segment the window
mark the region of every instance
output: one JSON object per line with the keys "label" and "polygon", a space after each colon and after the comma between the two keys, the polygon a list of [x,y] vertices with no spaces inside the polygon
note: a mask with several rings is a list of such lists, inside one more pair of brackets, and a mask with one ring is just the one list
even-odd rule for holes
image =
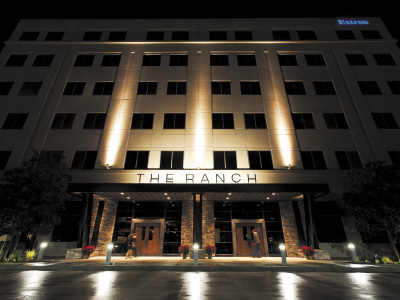
{"label": "window", "polygon": [[53,60],[54,56],[55,55],[37,55],[34,61],[32,66],[37,67],[45,67],[50,66]]}
{"label": "window", "polygon": [[261,170],[272,170],[273,168],[272,158],[271,153],[270,151],[248,151],[248,154],[250,169]]}
{"label": "window", "polygon": [[251,31],[235,31],[235,40],[253,40],[252,33]]}
{"label": "window", "polygon": [[147,169],[149,153],[149,151],[127,151],[126,156],[124,167],[124,169]]}
{"label": "window", "polygon": [[328,129],[347,129],[349,128],[345,117],[343,113],[324,113],[323,115],[326,125]]}
{"label": "window", "polygon": [[335,153],[339,166],[340,170],[352,170],[363,169],[362,163],[359,156],[357,151],[335,151]]}
{"label": "window", "polygon": [[11,155],[11,151],[0,151],[0,170],[4,170],[5,169],[9,159]]}
{"label": "window", "polygon": [[121,57],[120,55],[104,55],[102,61],[101,66],[119,66],[120,61]]}
{"label": "window", "polygon": [[362,94],[365,95],[378,95],[382,94],[377,82],[373,81],[357,81],[358,84]]}
{"label": "window", "polygon": [[167,95],[186,95],[186,82],[168,82],[167,87]]}
{"label": "window", "polygon": [[272,32],[273,36],[273,39],[276,40],[291,40],[290,32],[288,31],[274,31]]}
{"label": "window", "polygon": [[300,81],[286,81],[288,82],[284,82],[285,88],[287,95],[306,95],[306,91],[304,85],[304,83]]}
{"label": "window", "polygon": [[227,32],[225,31],[210,31],[209,34],[210,40],[227,40]]}
{"label": "window", "polygon": [[188,55],[170,55],[170,59],[169,66],[188,66]]}
{"label": "window", "polygon": [[319,54],[306,54],[305,56],[306,64],[309,66],[324,66],[326,65],[325,62],[323,55]]}
{"label": "window", "polygon": [[379,31],[375,30],[361,30],[361,34],[363,35],[364,39],[382,39],[381,35],[380,35]]}
{"label": "window", "polygon": [[183,156],[184,152],[182,151],[161,151],[160,168],[161,169],[183,169]]}
{"label": "window", "polygon": [[137,95],[156,95],[157,89],[157,82],[139,82],[138,85]]}
{"label": "window", "polygon": [[336,95],[335,87],[334,86],[332,82],[328,81],[321,81],[319,82],[313,82],[314,87],[317,95]]}
{"label": "window", "polygon": [[39,36],[39,32],[23,32],[21,35],[20,39],[18,40],[23,41],[33,41],[37,40],[37,39]]}
{"label": "window", "polygon": [[97,32],[94,31],[90,32],[85,32],[83,39],[85,41],[99,41],[101,38],[102,32]]}
{"label": "window", "polygon": [[106,119],[107,114],[105,113],[87,113],[85,119],[82,130],[83,129],[104,129],[104,127]]}
{"label": "window", "polygon": [[214,151],[213,155],[214,157],[214,169],[237,169],[236,155],[236,151]]}
{"label": "window", "polygon": [[350,30],[339,30],[341,31],[336,31],[336,34],[339,40],[350,40],[355,39],[355,37],[354,33]]}
{"label": "window", "polygon": [[367,61],[364,56],[363,54],[346,54],[346,57],[348,61],[349,65],[354,66],[364,66],[368,65]]}
{"label": "window", "polygon": [[28,56],[29,55],[10,55],[5,65],[5,66],[10,67],[16,67],[23,66]]}
{"label": "window", "polygon": [[312,114],[310,113],[292,113],[292,118],[295,130],[296,129],[316,129]]}
{"label": "window", "polygon": [[256,66],[256,59],[255,55],[237,55],[237,58],[238,66]]}
{"label": "window", "polygon": [[0,95],[8,95],[13,85],[13,82],[0,82]]}
{"label": "window", "polygon": [[278,54],[278,58],[280,66],[298,66],[297,59],[296,60],[296,55],[284,55],[280,54],[279,56]]}
{"label": "window", "polygon": [[399,95],[400,93],[400,81],[388,81],[387,83],[391,91],[394,95]]}
{"label": "window", "polygon": [[71,129],[75,118],[75,114],[73,113],[58,113],[56,114],[55,115],[53,121],[51,125],[51,129]]}
{"label": "window", "polygon": [[96,82],[93,91],[93,95],[112,95],[114,84],[114,82]]}
{"label": "window", "polygon": [[393,164],[400,165],[400,151],[388,151],[389,156]]}
{"label": "window", "polygon": [[317,39],[316,35],[314,31],[306,30],[302,31],[298,31],[297,33],[300,41],[301,40],[317,40]]}
{"label": "window", "polygon": [[25,123],[28,117],[28,113],[9,113],[6,118],[3,124],[1,129],[23,129]]}
{"label": "window", "polygon": [[372,117],[378,129],[397,129],[399,128],[397,123],[392,113],[371,113]]}
{"label": "window", "polygon": [[24,82],[18,94],[18,95],[25,96],[29,96],[38,95],[40,89],[42,84],[42,82]]}
{"label": "window", "polygon": [[212,128],[215,129],[234,129],[234,118],[232,113],[213,113],[212,116]]}
{"label": "window", "polygon": [[153,128],[153,124],[154,114],[134,114],[132,118],[131,129],[151,129]]}
{"label": "window", "polygon": [[173,31],[171,35],[171,40],[189,40],[189,32],[187,31]]}
{"label": "window", "polygon": [[77,55],[76,60],[75,58],[74,66],[78,66],[82,67],[83,66],[87,67],[92,66],[94,59],[95,56],[93,55]]}
{"label": "window", "polygon": [[108,40],[111,41],[122,41],[126,40],[126,37],[127,33],[123,31],[114,31],[116,32],[111,32],[110,31]]}
{"label": "window", "polygon": [[231,91],[230,82],[211,82],[211,90],[213,95],[230,95],[231,93]]}
{"label": "window", "polygon": [[396,65],[396,63],[393,58],[391,54],[373,54],[373,56],[375,60],[378,65]]}
{"label": "window", "polygon": [[261,95],[261,91],[260,84],[259,82],[248,82],[242,81],[241,83],[240,81],[241,93],[243,95]]}
{"label": "window", "polygon": [[142,62],[142,66],[160,66],[161,60],[161,55],[144,55],[143,58]]}
{"label": "window", "polygon": [[45,41],[61,41],[64,35],[64,32],[48,32],[45,38]]}
{"label": "window", "polygon": [[63,158],[64,151],[58,151],[44,150],[40,152],[40,159],[47,160],[52,160],[56,162],[61,162]]}
{"label": "window", "polygon": [[154,41],[159,40],[163,40],[164,38],[164,32],[158,31],[149,31],[147,34],[146,40],[150,40]]}
{"label": "window", "polygon": [[244,118],[245,126],[246,129],[267,129],[265,114],[258,113],[256,114],[244,114]]}
{"label": "window", "polygon": [[83,94],[84,88],[86,83],[84,82],[68,82],[65,87],[63,94],[64,95],[81,95]]}
{"label": "window", "polygon": [[213,66],[229,66],[229,59],[228,55],[211,55],[210,58],[210,65]]}
{"label": "window", "polygon": [[97,157],[98,151],[76,151],[72,162],[71,169],[81,170],[86,169],[94,169]]}
{"label": "window", "polygon": [[322,151],[300,151],[301,159],[303,164],[303,168],[306,170],[326,170],[327,168],[324,157]]}
{"label": "window", "polygon": [[164,115],[164,123],[163,128],[166,129],[185,129],[185,117],[186,117],[185,113],[167,113],[165,114]]}

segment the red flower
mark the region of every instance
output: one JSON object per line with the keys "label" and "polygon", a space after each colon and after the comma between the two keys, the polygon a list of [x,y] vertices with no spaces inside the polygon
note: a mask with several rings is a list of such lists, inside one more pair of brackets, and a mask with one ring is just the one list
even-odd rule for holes
{"label": "red flower", "polygon": [[188,254],[190,249],[191,248],[187,245],[182,245],[178,247],[178,249],[179,253],[184,254]]}
{"label": "red flower", "polygon": [[302,246],[301,249],[304,254],[309,255],[313,255],[314,251],[314,249],[310,247],[306,246]]}
{"label": "red flower", "polygon": [[95,248],[94,246],[87,246],[82,248],[82,253],[85,254],[90,254],[94,252]]}
{"label": "red flower", "polygon": [[207,245],[206,247],[205,245],[205,250],[207,254],[215,253],[217,249],[215,246],[211,245]]}

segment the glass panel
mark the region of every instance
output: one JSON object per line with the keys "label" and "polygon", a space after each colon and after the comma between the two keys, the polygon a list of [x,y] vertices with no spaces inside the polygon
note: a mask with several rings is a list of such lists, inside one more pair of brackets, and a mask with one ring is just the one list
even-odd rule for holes
{"label": "glass panel", "polygon": [[150,240],[154,239],[153,238],[154,229],[153,226],[150,226],[149,229],[149,235],[148,239]]}
{"label": "glass panel", "polygon": [[146,231],[146,227],[142,226],[144,227],[141,227],[141,240],[145,240]]}
{"label": "glass panel", "polygon": [[248,240],[248,236],[247,227],[242,227],[242,232],[243,240]]}

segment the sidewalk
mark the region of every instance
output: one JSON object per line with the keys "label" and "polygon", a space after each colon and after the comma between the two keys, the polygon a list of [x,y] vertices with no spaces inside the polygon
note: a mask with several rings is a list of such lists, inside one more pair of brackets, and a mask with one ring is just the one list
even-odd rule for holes
{"label": "sidewalk", "polygon": [[309,260],[302,258],[287,258],[287,266],[282,266],[281,257],[271,257],[258,259],[245,257],[214,257],[211,259],[199,259],[198,266],[193,266],[193,259],[183,259],[180,257],[139,257],[126,260],[124,257],[116,256],[111,258],[111,265],[105,266],[106,257],[92,257],[88,259],[46,259],[42,262],[23,262],[19,263],[13,262],[8,263],[4,262],[0,263],[0,270],[16,271],[35,270],[62,271],[153,271],[181,271],[232,272],[258,272],[262,271],[269,272],[341,272],[345,273],[354,272],[379,273],[400,273],[400,264],[393,265],[356,264],[342,260]]}

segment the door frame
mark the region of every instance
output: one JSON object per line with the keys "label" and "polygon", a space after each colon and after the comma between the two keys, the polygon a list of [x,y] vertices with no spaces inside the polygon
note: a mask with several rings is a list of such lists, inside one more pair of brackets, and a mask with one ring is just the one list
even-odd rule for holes
{"label": "door frame", "polygon": [[144,223],[148,225],[155,224],[160,224],[160,228],[159,245],[158,247],[159,251],[158,250],[159,255],[157,256],[162,256],[163,254],[163,247],[165,228],[165,219],[152,219],[142,218],[138,219],[136,218],[132,220],[130,232],[131,233],[133,233],[135,228],[135,225],[139,223]]}
{"label": "door frame", "polygon": [[265,255],[267,257],[269,257],[267,238],[266,232],[265,221],[264,219],[233,219],[231,220],[232,228],[232,236],[233,248],[234,256],[236,257],[238,256],[237,249],[236,229],[236,225],[239,224],[243,223],[252,224],[261,224],[263,243]]}

